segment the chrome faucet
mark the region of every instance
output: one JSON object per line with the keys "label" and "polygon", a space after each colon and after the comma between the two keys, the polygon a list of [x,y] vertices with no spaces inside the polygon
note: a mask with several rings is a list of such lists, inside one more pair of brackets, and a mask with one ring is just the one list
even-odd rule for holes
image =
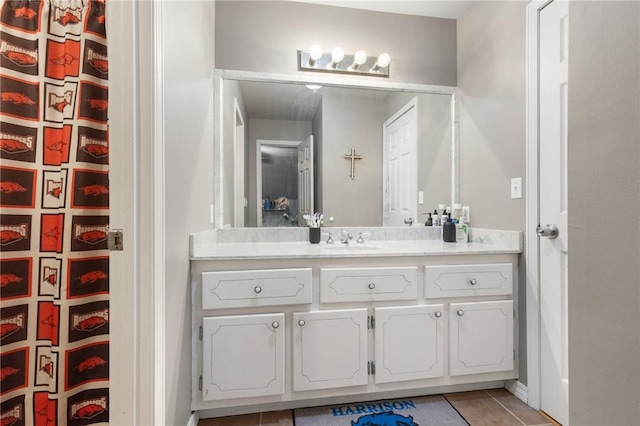
{"label": "chrome faucet", "polygon": [[345,233],[347,232],[343,230],[341,233],[340,243],[347,244],[350,242],[348,241],[353,239],[353,237],[351,233]]}
{"label": "chrome faucet", "polygon": [[404,223],[410,226],[413,224],[413,219],[411,218],[407,218],[409,219],[404,219]]}

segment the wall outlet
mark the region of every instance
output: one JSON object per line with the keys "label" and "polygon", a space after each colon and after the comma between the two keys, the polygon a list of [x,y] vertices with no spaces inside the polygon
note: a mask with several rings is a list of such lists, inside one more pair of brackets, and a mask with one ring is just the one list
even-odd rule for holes
{"label": "wall outlet", "polygon": [[511,181],[511,199],[521,199],[522,197],[522,180],[521,176],[516,178],[512,178]]}

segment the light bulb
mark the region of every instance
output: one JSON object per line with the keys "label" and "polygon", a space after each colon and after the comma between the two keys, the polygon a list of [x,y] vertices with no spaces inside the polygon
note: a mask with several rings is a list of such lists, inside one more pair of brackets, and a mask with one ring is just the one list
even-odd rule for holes
{"label": "light bulb", "polygon": [[343,60],[344,56],[344,50],[340,47],[335,47],[332,51],[332,62],[336,64]]}
{"label": "light bulb", "polygon": [[315,61],[317,60],[321,57],[323,52],[321,46],[317,44],[313,44],[315,45],[312,45],[309,52],[310,56],[311,59]]}
{"label": "light bulb", "polygon": [[390,57],[387,53],[383,53],[378,57],[377,62],[377,66],[381,68],[383,68],[387,67],[390,63],[391,58]]}
{"label": "light bulb", "polygon": [[362,65],[363,64],[367,61],[367,55],[365,51],[361,50],[360,50],[355,53],[354,58],[354,64],[358,66]]}

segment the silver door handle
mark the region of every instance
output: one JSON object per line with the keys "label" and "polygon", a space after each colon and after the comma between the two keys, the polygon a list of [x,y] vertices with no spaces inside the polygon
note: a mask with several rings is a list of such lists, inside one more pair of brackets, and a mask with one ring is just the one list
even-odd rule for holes
{"label": "silver door handle", "polygon": [[552,224],[549,224],[541,228],[540,224],[536,229],[536,232],[539,237],[546,237],[550,239],[554,239],[558,237],[559,231],[557,226]]}

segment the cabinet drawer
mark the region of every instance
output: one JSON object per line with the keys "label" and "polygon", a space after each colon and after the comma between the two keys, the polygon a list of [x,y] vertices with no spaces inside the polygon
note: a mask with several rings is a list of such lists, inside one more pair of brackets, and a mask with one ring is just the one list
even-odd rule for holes
{"label": "cabinet drawer", "polygon": [[224,309],[229,308],[300,304],[310,304],[312,300],[311,290],[312,286],[312,273],[311,268],[290,269],[206,272],[202,273],[202,301],[203,309]]}
{"label": "cabinet drawer", "polygon": [[320,272],[320,299],[321,303],[368,301],[401,300],[411,300],[417,298],[417,267],[385,267],[381,268],[322,268]]}
{"label": "cabinet drawer", "polygon": [[439,266],[425,266],[425,298],[433,298],[462,297],[492,295],[512,295],[513,279],[513,266],[509,263],[496,264],[461,265]]}

